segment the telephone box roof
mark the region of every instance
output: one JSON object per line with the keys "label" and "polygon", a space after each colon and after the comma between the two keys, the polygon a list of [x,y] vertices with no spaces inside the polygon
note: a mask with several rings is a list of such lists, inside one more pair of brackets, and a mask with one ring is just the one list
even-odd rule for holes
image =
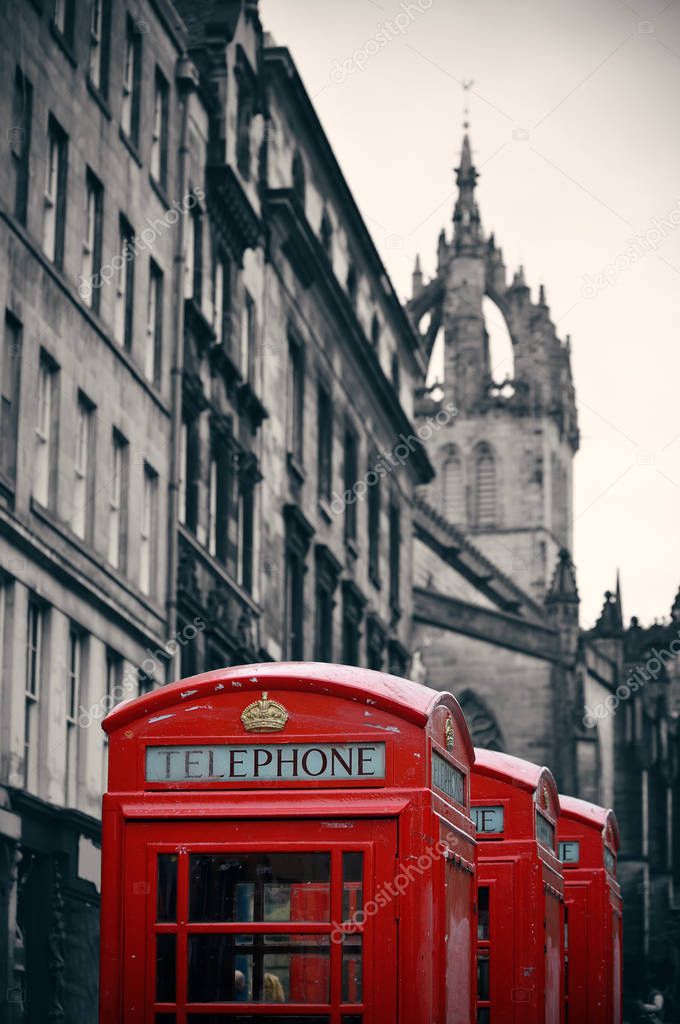
{"label": "telephone box roof", "polygon": [[620,836],[618,824],[614,811],[575,797],[560,794],[559,798],[560,804],[560,812],[562,817],[572,819],[602,831],[609,825],[615,840],[616,850],[620,847]]}
{"label": "telephone box roof", "polygon": [[475,774],[499,779],[530,792],[534,793],[540,784],[547,785],[554,799],[555,808],[560,808],[560,799],[552,773],[547,767],[542,767],[526,760],[503,753],[475,747],[474,770]]}
{"label": "telephone box roof", "polygon": [[474,751],[465,718],[454,696],[446,691],[435,691],[428,687],[402,678],[363,668],[319,663],[292,662],[288,663],[264,663],[215,670],[165,685],[138,698],[123,701],[112,710],[101,724],[108,734],[144,717],[191,700],[213,697],[230,690],[246,693],[253,692],[287,690],[319,692],[341,699],[367,703],[421,727],[425,726],[434,709],[440,705],[448,706],[460,725],[470,763],[474,760]]}

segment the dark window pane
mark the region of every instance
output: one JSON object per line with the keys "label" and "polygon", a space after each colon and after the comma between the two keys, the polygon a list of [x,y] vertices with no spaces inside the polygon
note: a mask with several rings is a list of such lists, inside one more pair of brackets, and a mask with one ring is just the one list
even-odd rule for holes
{"label": "dark window pane", "polygon": [[358,1014],[344,1014],[342,1017],[342,1024],[362,1024],[362,1015]]}
{"label": "dark window pane", "polygon": [[482,941],[489,940],[489,895],[490,891],[488,886],[479,886],[478,891],[478,940]]}
{"label": "dark window pane", "polygon": [[155,1024],[176,1024],[176,1015],[173,1013],[159,1013],[155,1015]]}
{"label": "dark window pane", "polygon": [[157,896],[157,921],[162,922],[176,922],[177,884],[177,854],[158,854],[158,874],[157,879],[158,883]]}
{"label": "dark window pane", "polygon": [[491,1019],[490,1014],[490,1008],[486,1007],[487,1008],[478,1008],[477,1015],[477,1024],[490,1024]]}
{"label": "dark window pane", "polygon": [[176,936],[172,934],[159,934],[156,938],[156,998],[158,1002],[175,1002],[176,951]]}
{"label": "dark window pane", "polygon": [[196,854],[190,856],[190,921],[330,921],[330,855],[323,853],[283,853],[279,854]]}
{"label": "dark window pane", "polygon": [[342,965],[342,1001],[348,1003],[362,1003],[362,936],[358,934],[351,934],[344,937],[343,942]]}
{"label": "dark window pane", "polygon": [[487,1000],[490,998],[489,993],[489,957],[487,952],[479,952],[477,959],[478,992],[477,994],[479,1000]]}
{"label": "dark window pane", "polygon": [[329,1002],[329,936],[315,935],[189,935],[188,996],[190,1002],[280,1002],[319,1003]]}
{"label": "dark window pane", "polygon": [[362,909],[363,897],[362,891],[363,873],[363,852],[344,852],[343,857],[343,908],[342,913],[344,922],[350,920]]}

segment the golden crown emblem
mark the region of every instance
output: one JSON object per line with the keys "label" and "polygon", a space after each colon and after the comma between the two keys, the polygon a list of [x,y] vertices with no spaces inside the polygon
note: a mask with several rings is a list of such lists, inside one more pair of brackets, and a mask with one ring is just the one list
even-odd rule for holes
{"label": "golden crown emblem", "polygon": [[451,751],[454,747],[454,731],[451,717],[449,715],[446,719],[444,729],[445,745],[447,750]]}
{"label": "golden crown emblem", "polygon": [[241,721],[247,731],[268,732],[279,731],[283,729],[288,719],[288,713],[282,704],[268,698],[268,693],[263,691],[262,698],[248,705],[241,714]]}

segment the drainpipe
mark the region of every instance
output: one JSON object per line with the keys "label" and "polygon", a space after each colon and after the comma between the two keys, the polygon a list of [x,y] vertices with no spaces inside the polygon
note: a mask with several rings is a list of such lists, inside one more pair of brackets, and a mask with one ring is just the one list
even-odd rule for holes
{"label": "drainpipe", "polygon": [[[180,444],[182,420],[182,389],[184,365],[184,327],[185,217],[180,215],[177,225],[173,273],[175,301],[173,343],[173,355],[171,367],[171,449],[168,500],[168,538],[167,593],[166,605],[168,640],[174,639],[177,629],[177,598],[179,551],[178,530],[180,463]],[[175,76],[180,98],[181,112],[179,150],[179,202],[183,201],[187,191],[189,176],[189,105],[192,92],[198,85],[198,71],[185,52],[178,62]],[[180,677],[179,647],[173,653],[166,672],[172,680]]]}

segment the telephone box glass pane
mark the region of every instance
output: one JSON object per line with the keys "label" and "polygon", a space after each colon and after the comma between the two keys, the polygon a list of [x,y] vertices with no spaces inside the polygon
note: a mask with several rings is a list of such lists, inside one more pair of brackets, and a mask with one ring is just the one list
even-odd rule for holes
{"label": "telephone box glass pane", "polygon": [[311,921],[326,922],[330,920],[330,855],[326,853],[257,853],[191,854],[190,859],[190,902],[189,920],[193,922],[254,922]]}
{"label": "telephone box glass pane", "polygon": [[477,960],[478,990],[478,1000],[487,1000],[490,998],[489,994],[490,990],[489,983],[489,957],[487,952],[479,952]]}
{"label": "telephone box glass pane", "polygon": [[342,915],[344,921],[352,920],[357,913],[362,909],[363,899],[363,852],[343,852],[342,862],[343,866],[343,904]]}
{"label": "telephone box glass pane", "polygon": [[362,1003],[362,936],[358,934],[344,935],[343,942],[342,969],[342,1001],[346,1003]]}
{"label": "telephone box glass pane", "polygon": [[157,890],[157,922],[176,922],[177,887],[177,854],[158,854]]}
{"label": "telephone box glass pane", "polygon": [[342,1016],[342,1024],[362,1024],[363,1019],[361,1015],[355,1014],[348,1015],[346,1014]]}
{"label": "telephone box glass pane", "polygon": [[491,1020],[489,1007],[478,1008],[477,1015],[477,1024],[490,1024]]}
{"label": "telephone box glass pane", "polygon": [[161,1013],[155,1015],[155,1024],[176,1024],[176,1017],[174,1013]]}
{"label": "telephone box glass pane", "polygon": [[[304,1024],[330,1024],[330,1017],[321,1015],[307,1016],[302,1017],[285,1015],[281,1016],[242,1014],[228,1016],[214,1013],[210,1014],[191,1014],[187,1014],[187,1024]],[[361,1024],[361,1017],[343,1018],[343,1024],[345,1020]]]}
{"label": "telephone box glass pane", "polygon": [[188,936],[188,998],[190,1002],[278,1002],[323,1003],[329,1001],[329,939],[327,935],[253,935],[210,934]]}
{"label": "telephone box glass pane", "polygon": [[489,932],[489,898],[490,890],[488,886],[478,886],[478,941],[488,941],[490,937]]}
{"label": "telephone box glass pane", "polygon": [[175,1002],[176,953],[176,936],[172,934],[158,934],[156,938],[156,998],[158,1002]]}

